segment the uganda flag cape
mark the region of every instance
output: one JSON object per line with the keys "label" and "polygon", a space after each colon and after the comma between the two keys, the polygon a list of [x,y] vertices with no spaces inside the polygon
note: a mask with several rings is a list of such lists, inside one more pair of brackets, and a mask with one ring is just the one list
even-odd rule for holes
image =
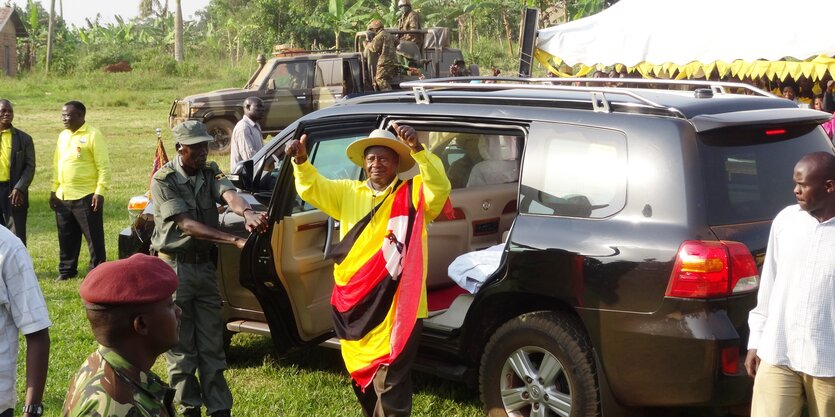
{"label": "uganda flag cape", "polygon": [[424,259],[423,235],[425,202],[421,185],[417,207],[413,205],[412,194],[413,180],[395,184],[393,192],[351,229],[334,251],[335,265],[334,272],[335,284],[331,299],[334,328],[337,336],[340,340],[343,359],[352,378],[363,390],[371,383],[379,366],[391,364],[403,350],[414,328],[423,291]]}

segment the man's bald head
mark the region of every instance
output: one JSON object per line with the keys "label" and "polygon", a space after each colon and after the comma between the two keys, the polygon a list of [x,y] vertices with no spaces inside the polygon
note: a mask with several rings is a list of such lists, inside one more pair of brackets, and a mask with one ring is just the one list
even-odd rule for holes
{"label": "man's bald head", "polygon": [[12,104],[9,100],[5,99],[0,99],[0,131],[6,130],[12,127],[12,123],[14,118],[14,112]]}
{"label": "man's bald head", "polygon": [[808,174],[823,181],[831,180],[835,181],[835,155],[825,152],[814,152],[806,155],[801,158],[797,165],[798,167],[802,164],[806,166],[808,170]]}
{"label": "man's bald head", "polygon": [[258,97],[252,96],[245,99],[243,104],[244,114],[250,119],[256,122],[258,122],[264,118],[265,110],[263,100]]}
{"label": "man's bald head", "polygon": [[800,208],[806,211],[820,222],[826,221],[835,216],[835,156],[825,152],[816,152],[805,155],[796,165],[794,171],[794,193]]}

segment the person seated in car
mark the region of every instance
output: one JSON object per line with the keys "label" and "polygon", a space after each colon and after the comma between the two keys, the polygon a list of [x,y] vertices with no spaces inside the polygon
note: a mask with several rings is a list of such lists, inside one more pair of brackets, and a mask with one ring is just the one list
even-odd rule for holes
{"label": "person seated in car", "polygon": [[467,183],[468,187],[483,185],[493,185],[519,181],[519,138],[515,136],[491,135],[478,142],[478,150],[484,160],[475,164],[472,169]]}
{"label": "person seated in car", "polygon": [[475,165],[483,160],[479,148],[479,135],[461,134],[455,138],[455,143],[465,151],[462,157],[451,163],[447,171],[447,175],[453,189],[462,188],[466,187],[472,170]]}

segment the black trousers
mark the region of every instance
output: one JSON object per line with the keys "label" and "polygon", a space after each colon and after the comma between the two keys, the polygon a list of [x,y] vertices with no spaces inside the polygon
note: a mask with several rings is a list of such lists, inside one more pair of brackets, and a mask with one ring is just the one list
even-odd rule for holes
{"label": "black trousers", "polygon": [[[7,228],[21,240],[26,245],[26,224],[28,208],[28,201],[24,200],[24,207],[13,207],[9,198],[9,195],[12,189],[9,182],[0,182],[0,220],[3,226]],[[23,197],[28,200],[28,195]]]}
{"label": "black trousers", "polygon": [[14,415],[14,409],[10,408],[0,413],[0,417],[13,417]]}
{"label": "black trousers", "polygon": [[406,345],[404,349],[392,364],[388,366],[381,366],[376,373],[371,384],[363,392],[357,384],[352,382],[353,388],[362,408],[365,417],[407,417],[411,415],[413,390],[411,378],[411,370],[417,353],[422,331],[423,319],[418,319]]}
{"label": "black trousers", "polygon": [[103,207],[100,207],[98,212],[93,212],[91,206],[93,194],[91,194],[76,200],[60,200],[55,210],[57,223],[59,246],[60,251],[59,274],[72,277],[78,275],[77,267],[82,235],[86,238],[90,255],[89,270],[106,261],[105,240],[103,226]]}

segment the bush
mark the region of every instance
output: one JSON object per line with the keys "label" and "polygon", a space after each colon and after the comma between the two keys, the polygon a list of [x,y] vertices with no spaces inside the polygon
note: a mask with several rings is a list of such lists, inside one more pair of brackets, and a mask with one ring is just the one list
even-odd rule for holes
{"label": "bush", "polygon": [[514,56],[509,55],[507,48],[506,40],[483,38],[478,38],[474,44],[473,51],[468,51],[466,45],[461,49],[465,57],[465,61],[469,64],[473,63],[479,65],[479,72],[481,76],[487,76],[491,75],[491,67],[499,68],[502,72],[502,76],[509,76],[518,72],[519,64],[518,60],[519,56],[519,45],[514,41],[513,46]]}
{"label": "bush", "polygon": [[89,52],[80,59],[78,65],[77,69],[82,71],[89,72],[97,71],[101,70],[104,66],[116,63],[120,61],[126,61],[132,65],[136,60],[135,53],[128,49],[113,46],[99,49],[95,51]]}
{"label": "bush", "polygon": [[171,55],[161,53],[155,49],[146,49],[140,56],[140,60],[133,66],[138,70],[170,76],[178,74],[178,67],[177,63]]}

